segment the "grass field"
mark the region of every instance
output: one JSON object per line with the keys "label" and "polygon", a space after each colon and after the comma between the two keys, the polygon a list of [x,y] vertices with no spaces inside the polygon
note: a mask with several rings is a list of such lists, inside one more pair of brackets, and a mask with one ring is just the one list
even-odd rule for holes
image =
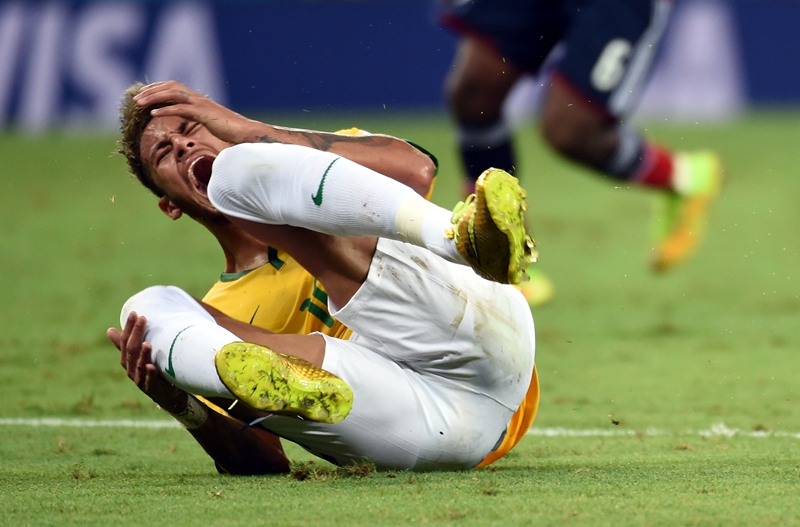
{"label": "grass field", "polygon": [[[783,525],[800,524],[800,424],[798,375],[800,340],[800,170],[797,163],[800,113],[753,114],[727,125],[648,126],[651,136],[676,149],[713,148],[723,154],[729,179],[709,224],[707,241],[692,261],[667,276],[653,276],[646,267],[651,194],[619,187],[554,158],[530,130],[521,134],[521,177],[530,194],[532,224],[541,252],[541,267],[557,285],[556,301],[535,310],[542,403],[533,430],[512,453],[488,469],[442,474],[379,473],[351,474],[322,463],[298,466],[297,477],[232,478],[217,475],[211,462],[182,429],[125,426],[124,420],[146,424],[171,422],[127,380],[104,330],[117,322],[119,309],[127,296],[150,284],[176,284],[199,296],[217,277],[224,263],[212,237],[188,219],[171,223],[157,209],[155,199],[126,175],[123,159],[110,155],[116,137],[57,136],[35,138],[0,135],[0,273],[0,401],[0,525],[305,525]],[[355,125],[408,138],[438,154],[442,167],[433,200],[450,208],[459,193],[449,121],[437,115],[339,117],[304,114],[279,123],[326,129]],[[293,447],[291,457],[304,462],[312,458]]]}

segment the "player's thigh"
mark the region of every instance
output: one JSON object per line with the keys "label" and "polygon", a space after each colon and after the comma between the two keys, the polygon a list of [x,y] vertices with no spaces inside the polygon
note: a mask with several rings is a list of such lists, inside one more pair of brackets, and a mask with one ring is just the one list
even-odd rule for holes
{"label": "player's thigh", "polygon": [[587,101],[605,110],[610,116],[621,117],[630,112],[636,103],[646,80],[670,15],[672,3],[668,0],[647,1],[639,0],[592,0],[585,5],[571,23],[566,39],[566,52],[556,71],[576,90],[584,95]]}
{"label": "player's thigh", "polygon": [[425,470],[436,469],[465,469],[476,465],[492,450],[502,436],[513,412],[501,406],[488,397],[466,392],[440,378],[422,375],[387,359],[358,343],[326,338],[328,347],[323,367],[349,383],[354,393],[352,410],[343,422],[332,425],[303,421],[290,417],[272,416],[262,422],[265,428],[302,446],[309,451],[338,465],[369,459],[380,468]]}
{"label": "player's thigh", "polygon": [[473,125],[478,125],[496,120],[501,114],[504,100],[522,73],[514,64],[506,60],[497,50],[478,39],[469,36],[462,38],[459,42],[454,65],[448,75],[445,87],[450,107],[460,122]]}

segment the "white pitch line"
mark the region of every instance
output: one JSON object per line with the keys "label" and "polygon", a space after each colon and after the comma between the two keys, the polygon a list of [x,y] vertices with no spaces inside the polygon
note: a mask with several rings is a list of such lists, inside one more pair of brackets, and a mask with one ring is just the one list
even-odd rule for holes
{"label": "white pitch line", "polygon": [[100,420],[78,419],[49,418],[29,419],[12,419],[6,418],[0,420],[0,426],[4,425],[36,427],[80,427],[84,428],[103,427],[130,428],[181,428],[179,424],[175,421],[169,420]]}
{"label": "white pitch line", "polygon": [[[656,429],[648,429],[641,431],[626,429],[576,429],[556,427],[548,428],[532,427],[526,435],[546,437],[632,437],[636,436],[655,437],[665,436],[742,437],[765,438],[774,437],[800,439],[800,433],[783,431],[745,431],[727,427],[723,422],[712,426],[706,430],[687,430],[683,432],[672,432]],[[55,427],[71,427],[94,428],[98,427],[159,429],[164,428],[183,428],[174,420],[102,420],[80,419],[48,418],[29,419],[21,418],[0,418],[0,426]]]}
{"label": "white pitch line", "polygon": [[672,432],[656,429],[648,429],[641,431],[626,429],[578,429],[556,428],[531,428],[526,435],[552,437],[613,437],[636,436],[656,437],[661,436],[692,436],[696,435],[704,437],[746,437],[761,438],[776,437],[800,439],[800,433],[783,431],[768,431],[764,430],[748,431],[728,427],[723,423],[718,423],[705,430],[689,430],[682,432]]}

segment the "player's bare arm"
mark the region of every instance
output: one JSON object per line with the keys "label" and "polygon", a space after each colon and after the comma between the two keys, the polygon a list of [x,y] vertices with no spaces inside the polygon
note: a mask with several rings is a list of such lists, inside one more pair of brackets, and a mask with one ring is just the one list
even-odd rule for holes
{"label": "player's bare arm", "polygon": [[147,322],[145,317],[131,313],[121,331],[116,328],[109,328],[107,335],[120,351],[120,363],[137,387],[163,409],[175,417],[185,414],[189,404],[200,406],[204,419],[193,417],[195,426],[187,429],[223,472],[234,475],[248,475],[286,473],[290,468],[278,436],[257,428],[243,428],[243,422],[215,412],[197,399],[166,381],[151,360],[152,346],[142,340]]}
{"label": "player's bare arm", "polygon": [[205,309],[212,315],[217,323],[236,335],[245,342],[253,343],[268,347],[277,352],[298,357],[318,367],[322,365],[325,347],[324,338],[318,335],[277,334],[257,326],[232,318],[221,311],[205,303],[200,302]]}
{"label": "player's bare arm", "polygon": [[405,141],[388,135],[378,134],[353,135],[315,131],[274,126],[270,126],[272,131],[259,137],[257,142],[296,144],[313,148],[319,150],[332,152],[405,184],[421,195],[427,195],[436,172],[436,166],[429,156]]}
{"label": "player's bare arm", "polygon": [[151,111],[152,116],[177,116],[203,124],[215,137],[232,144],[255,142],[294,144],[335,153],[403,183],[422,195],[428,193],[436,171],[436,166],[430,157],[407,142],[391,136],[378,134],[348,135],[276,126],[249,119],[229,109],[175,81],[148,84],[133,99],[140,107],[161,106]]}

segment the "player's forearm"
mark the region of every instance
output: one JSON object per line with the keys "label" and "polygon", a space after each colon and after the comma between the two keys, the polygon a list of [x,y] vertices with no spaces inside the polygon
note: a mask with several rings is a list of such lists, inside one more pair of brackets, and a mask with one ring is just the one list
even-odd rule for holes
{"label": "player's forearm", "polygon": [[340,134],[265,125],[256,140],[260,142],[294,144],[305,146],[324,151],[329,151],[346,158],[407,185],[423,196],[427,194],[436,172],[436,166],[430,157],[405,141],[394,137],[380,134],[356,135]]}

